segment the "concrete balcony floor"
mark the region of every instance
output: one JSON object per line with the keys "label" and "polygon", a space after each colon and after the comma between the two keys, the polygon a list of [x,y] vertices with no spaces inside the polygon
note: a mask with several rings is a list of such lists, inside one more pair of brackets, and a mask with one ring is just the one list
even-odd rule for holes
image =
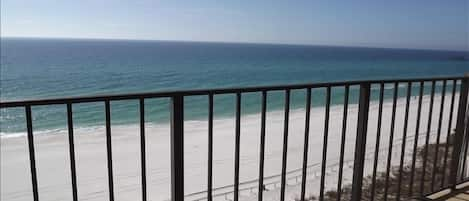
{"label": "concrete balcony floor", "polygon": [[456,190],[452,191],[448,189],[443,190],[439,192],[434,193],[420,200],[433,201],[469,201],[469,182],[466,182],[461,184],[456,187]]}

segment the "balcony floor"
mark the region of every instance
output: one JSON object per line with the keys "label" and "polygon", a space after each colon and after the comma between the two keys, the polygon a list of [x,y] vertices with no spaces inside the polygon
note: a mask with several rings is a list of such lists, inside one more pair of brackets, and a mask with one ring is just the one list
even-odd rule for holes
{"label": "balcony floor", "polygon": [[451,192],[449,189],[445,190],[429,195],[423,199],[421,200],[432,201],[469,201],[469,182],[467,182],[457,186],[457,190]]}
{"label": "balcony floor", "polygon": [[465,193],[461,193],[454,196],[445,200],[449,201],[460,201],[462,200],[469,201],[469,196],[468,192],[463,192]]}

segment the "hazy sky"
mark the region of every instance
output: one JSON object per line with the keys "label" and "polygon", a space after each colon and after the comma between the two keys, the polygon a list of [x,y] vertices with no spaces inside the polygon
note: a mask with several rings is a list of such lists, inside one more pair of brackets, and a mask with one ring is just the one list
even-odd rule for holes
{"label": "hazy sky", "polygon": [[172,40],[277,43],[386,47],[469,50],[469,0],[292,0],[201,0],[189,1],[169,0],[165,1],[159,0],[1,0],[1,36],[31,37],[94,38]]}

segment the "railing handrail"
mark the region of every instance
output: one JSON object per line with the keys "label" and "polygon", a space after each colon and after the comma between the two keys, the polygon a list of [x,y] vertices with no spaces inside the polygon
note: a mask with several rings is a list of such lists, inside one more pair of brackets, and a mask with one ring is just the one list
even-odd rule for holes
{"label": "railing handrail", "polygon": [[178,96],[191,96],[215,94],[244,93],[266,91],[273,91],[301,89],[310,88],[333,87],[338,86],[366,84],[392,83],[397,82],[421,82],[432,81],[455,80],[465,79],[467,77],[461,76],[452,76],[448,77],[444,77],[432,77],[416,78],[394,79],[385,79],[381,80],[377,79],[371,80],[357,80],[347,81],[325,82],[301,83],[299,84],[273,85],[227,88],[200,89],[188,90],[174,90],[155,92],[145,92],[139,93],[117,94],[97,95],[85,96],[76,96],[60,98],[53,98],[17,100],[0,102],[0,108],[22,107],[26,106],[49,105],[73,103],[99,102],[102,101],[113,101],[146,98],[158,98]]}

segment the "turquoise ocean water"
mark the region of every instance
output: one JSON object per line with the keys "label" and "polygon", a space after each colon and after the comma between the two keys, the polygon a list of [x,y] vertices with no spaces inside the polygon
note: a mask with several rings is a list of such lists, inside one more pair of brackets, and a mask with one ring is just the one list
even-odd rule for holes
{"label": "turquoise ocean water", "polygon": [[[460,76],[469,71],[469,52],[396,49],[286,45],[149,41],[50,39],[1,38],[0,101],[44,98],[149,92],[213,88],[254,86],[370,79],[389,79],[446,76]],[[33,107],[34,130],[39,132],[66,129],[66,109],[64,105]],[[74,122],[76,127],[90,127],[104,125],[104,104],[100,103],[74,104]],[[0,132],[3,137],[25,132],[24,108],[2,109],[0,119]],[[138,123],[138,101],[119,101],[112,103],[112,125],[126,125]],[[168,99],[148,99],[146,103],[146,118],[149,123],[168,123]],[[204,120],[207,116],[207,97],[190,97],[185,100],[185,119],[190,120]],[[228,118],[233,116],[234,102],[234,95],[221,95],[215,97],[215,118]],[[243,94],[242,114],[252,114],[260,111],[260,93]],[[283,110],[283,92],[271,92],[268,98],[268,110]],[[292,108],[304,107],[304,91],[298,90],[292,92]],[[324,104],[324,90],[313,90],[313,106],[318,107]],[[334,88],[332,92],[332,104],[342,104],[343,90]],[[358,89],[351,88],[351,103],[356,103]],[[386,86],[386,98],[391,98],[392,86]],[[405,93],[405,85],[401,85],[399,92],[402,97]],[[373,100],[377,95],[377,88],[373,87]],[[437,92],[441,91],[441,83],[437,83]],[[427,86],[425,94],[430,91]]]}

